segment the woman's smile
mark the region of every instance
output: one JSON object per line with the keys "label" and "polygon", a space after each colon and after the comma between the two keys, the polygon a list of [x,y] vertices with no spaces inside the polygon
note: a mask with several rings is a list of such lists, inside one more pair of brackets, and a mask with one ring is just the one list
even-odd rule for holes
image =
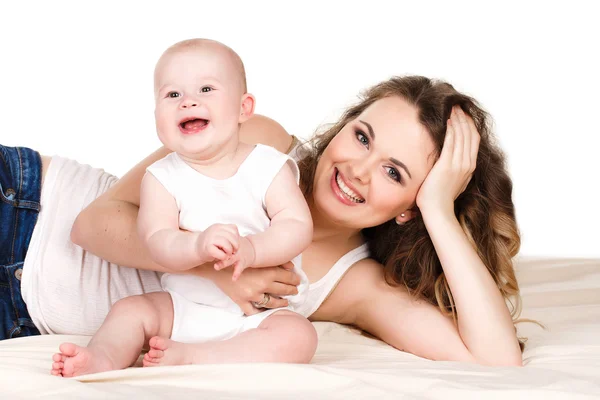
{"label": "woman's smile", "polygon": [[333,191],[336,196],[342,203],[347,205],[354,206],[365,203],[365,200],[358,192],[349,186],[351,186],[344,178],[344,177],[337,168],[334,168],[331,179],[331,186]]}

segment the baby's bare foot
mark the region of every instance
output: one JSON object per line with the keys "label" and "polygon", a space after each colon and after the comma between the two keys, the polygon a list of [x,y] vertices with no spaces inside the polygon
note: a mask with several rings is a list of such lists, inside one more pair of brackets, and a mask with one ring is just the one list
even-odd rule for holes
{"label": "baby's bare foot", "polygon": [[111,360],[105,353],[85,347],[78,346],[72,343],[64,343],[59,346],[60,352],[53,355],[53,362],[51,374],[56,376],[71,377],[100,372],[107,371],[115,369]]}
{"label": "baby's bare foot", "polygon": [[193,345],[186,344],[174,341],[163,337],[156,336],[151,338],[149,342],[150,350],[145,355],[143,359],[143,366],[148,367],[172,365],[178,365],[193,364]]}

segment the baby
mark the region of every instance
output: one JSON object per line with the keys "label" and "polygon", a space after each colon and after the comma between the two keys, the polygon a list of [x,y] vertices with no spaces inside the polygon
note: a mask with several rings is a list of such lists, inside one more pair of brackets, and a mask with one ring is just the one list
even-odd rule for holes
{"label": "baby", "polygon": [[[239,125],[253,115],[255,100],[247,91],[243,62],[235,52],[221,43],[199,38],[176,43],[163,53],[155,68],[155,116],[158,135],[162,143],[174,152],[150,166],[142,181],[138,225],[138,231],[154,260],[174,272],[164,274],[161,279],[164,291],[125,298],[115,303],[102,325],[86,347],[64,342],[53,358],[52,375],[68,377],[128,367],[135,362],[146,343],[150,349],[143,359],[143,366],[214,363],[257,362],[309,362],[316,350],[317,336],[312,324],[301,314],[308,281],[296,257],[310,244],[312,237],[312,221],[308,207],[298,186],[299,173],[295,162],[288,156],[268,146],[252,146],[239,141]],[[288,309],[263,309],[270,299],[268,293],[254,305],[263,312],[248,316],[210,280],[180,273],[205,263],[213,263],[216,269],[233,268],[233,280],[237,279],[244,269],[280,265],[293,259],[294,270],[301,278],[298,295],[288,297]]]}

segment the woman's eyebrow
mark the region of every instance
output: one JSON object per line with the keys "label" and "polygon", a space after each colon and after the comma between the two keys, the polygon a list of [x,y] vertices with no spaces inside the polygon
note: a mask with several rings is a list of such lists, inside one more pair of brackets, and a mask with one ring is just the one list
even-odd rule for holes
{"label": "woman's eyebrow", "polygon": [[364,121],[360,120],[358,121],[362,123],[368,128],[368,130],[369,134],[373,140],[375,139],[375,135],[372,126],[368,123]]}
{"label": "woman's eyebrow", "polygon": [[390,157],[389,160],[393,163],[402,168],[405,170],[410,179],[412,179],[412,177],[408,169],[405,164],[398,160],[394,158]]}

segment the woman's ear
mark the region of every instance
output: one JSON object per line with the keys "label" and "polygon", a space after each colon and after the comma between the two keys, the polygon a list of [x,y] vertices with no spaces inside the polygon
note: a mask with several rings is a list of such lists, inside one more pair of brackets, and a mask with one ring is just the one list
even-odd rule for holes
{"label": "woman's ear", "polygon": [[395,220],[396,224],[401,225],[402,225],[414,218],[414,217],[418,215],[419,211],[416,207],[415,208],[406,210],[396,217]]}
{"label": "woman's ear", "polygon": [[247,93],[242,96],[242,101],[240,109],[240,114],[239,123],[242,123],[246,121],[254,115],[255,103],[255,98],[251,93]]}

